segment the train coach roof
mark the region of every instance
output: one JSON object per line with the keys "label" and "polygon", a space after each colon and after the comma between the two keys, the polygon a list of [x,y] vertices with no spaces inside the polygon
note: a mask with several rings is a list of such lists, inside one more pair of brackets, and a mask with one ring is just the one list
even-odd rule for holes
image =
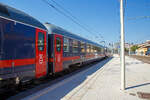
{"label": "train coach roof", "polygon": [[40,27],[38,28],[45,29],[46,30],[45,26],[39,22],[39,21],[27,14],[23,12],[8,6],[1,3],[0,4],[0,16],[10,19],[20,22],[31,25],[35,27]]}
{"label": "train coach roof", "polygon": [[103,47],[103,46],[98,44],[98,43],[93,42],[87,39],[81,37],[72,33],[65,30],[59,27],[49,23],[46,23],[45,25],[47,28],[50,34],[52,32],[63,35],[64,36],[65,36],[76,39],[77,40],[87,43],[92,44],[99,47]]}

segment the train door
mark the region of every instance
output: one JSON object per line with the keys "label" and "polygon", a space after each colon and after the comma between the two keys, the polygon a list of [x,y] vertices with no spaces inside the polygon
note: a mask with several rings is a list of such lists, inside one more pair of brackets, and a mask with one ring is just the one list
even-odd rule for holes
{"label": "train door", "polygon": [[54,37],[54,46],[55,56],[54,60],[55,58],[54,62],[55,60],[54,67],[54,72],[59,72],[63,70],[63,64],[62,60],[63,52],[63,37],[61,35],[55,34]]}
{"label": "train door", "polygon": [[38,78],[46,75],[47,69],[47,55],[46,52],[47,54],[47,50],[46,35],[46,31],[40,30],[41,29],[36,29],[36,77]]}

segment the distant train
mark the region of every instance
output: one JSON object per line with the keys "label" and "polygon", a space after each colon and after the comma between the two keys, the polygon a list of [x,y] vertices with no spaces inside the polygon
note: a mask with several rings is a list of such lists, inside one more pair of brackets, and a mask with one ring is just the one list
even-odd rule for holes
{"label": "distant train", "polygon": [[36,79],[60,72],[61,72],[66,69],[70,69],[70,65],[77,64],[81,64],[91,62],[100,59],[104,58],[107,55],[104,47],[98,44],[71,33],[61,28],[48,23],[44,24],[44,25],[39,22],[39,21],[28,15],[20,11],[10,7],[3,4],[0,4],[0,88],[11,85],[12,84],[18,84],[29,80]]}

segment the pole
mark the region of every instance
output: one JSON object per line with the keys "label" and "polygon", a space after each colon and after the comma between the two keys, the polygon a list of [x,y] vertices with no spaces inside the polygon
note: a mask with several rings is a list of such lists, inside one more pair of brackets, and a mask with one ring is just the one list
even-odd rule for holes
{"label": "pole", "polygon": [[123,4],[123,0],[120,0],[120,17],[121,31],[121,90],[125,90],[125,61],[124,48],[124,11]]}
{"label": "pole", "polygon": [[112,54],[114,54],[114,50],[113,43],[112,41]]}
{"label": "pole", "polygon": [[131,53],[130,48],[130,43],[129,46],[129,57]]}

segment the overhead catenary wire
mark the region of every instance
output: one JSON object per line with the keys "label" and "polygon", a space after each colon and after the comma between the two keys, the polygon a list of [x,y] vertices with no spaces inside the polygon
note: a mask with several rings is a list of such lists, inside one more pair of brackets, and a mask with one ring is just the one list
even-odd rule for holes
{"label": "overhead catenary wire", "polygon": [[72,13],[67,10],[62,6],[55,1],[56,0],[50,0],[54,3],[67,13],[73,18],[77,20],[78,22],[79,20],[79,19],[73,15],[72,14]]}
{"label": "overhead catenary wire", "polygon": [[[150,17],[150,16],[137,16],[135,17],[131,17],[127,18],[127,20],[131,20],[144,19],[149,19]],[[126,8],[127,4],[127,0],[125,0],[125,5],[124,10]]]}
{"label": "overhead catenary wire", "polygon": [[58,12],[65,16],[66,17],[79,26],[83,29],[90,33],[93,33],[89,31],[91,30],[89,30],[76,21],[71,17],[66,14],[57,8],[53,5],[47,1],[45,0],[41,0],[43,1],[48,4],[48,5],[54,9]]}
{"label": "overhead catenary wire", "polygon": [[[150,19],[150,16],[137,16],[133,17],[128,17],[127,20],[129,21],[136,20],[149,19]],[[135,44],[137,44],[144,40],[147,36],[148,37],[150,36],[148,35],[146,36],[145,36],[141,38],[141,37],[133,42]],[[127,1],[125,1],[125,7],[127,5]],[[147,2],[146,3],[147,5]]]}
{"label": "overhead catenary wire", "polygon": [[[77,21],[75,20],[79,20],[75,17],[69,11],[67,11],[66,8],[65,11],[70,14],[69,15],[67,14],[62,11],[61,10],[46,0],[41,0],[52,8],[55,9],[58,12],[60,13],[67,18],[70,19],[71,21],[89,33],[90,35],[93,36],[92,34],[94,33],[91,30],[85,27],[85,25],[83,25]],[[52,1],[55,2],[56,5],[56,2],[55,1]],[[60,6],[57,2],[57,5],[59,5]],[[63,8],[64,9],[61,5],[61,8]],[[70,16],[69,16],[70,15]]]}
{"label": "overhead catenary wire", "polygon": [[[147,35],[139,38],[137,40],[133,41],[134,44],[138,44],[138,43],[143,42],[146,40],[146,38],[150,37],[150,35]],[[149,40],[147,39],[147,40]],[[144,39],[145,39],[145,40]],[[143,41],[144,40],[144,41]]]}
{"label": "overhead catenary wire", "polygon": [[[79,22],[80,22],[81,25],[81,23],[80,20],[69,11],[62,6],[54,0],[50,0],[54,3],[64,11],[69,14],[72,18]],[[90,28],[87,24],[83,23],[82,24],[83,25],[89,29],[97,33],[98,33],[98,32],[94,31],[91,27]],[[103,37],[99,32],[99,34],[102,39]]]}
{"label": "overhead catenary wire", "polygon": [[137,17],[133,17],[127,19],[129,20],[134,20],[141,19],[150,18],[150,16],[139,16]]}

